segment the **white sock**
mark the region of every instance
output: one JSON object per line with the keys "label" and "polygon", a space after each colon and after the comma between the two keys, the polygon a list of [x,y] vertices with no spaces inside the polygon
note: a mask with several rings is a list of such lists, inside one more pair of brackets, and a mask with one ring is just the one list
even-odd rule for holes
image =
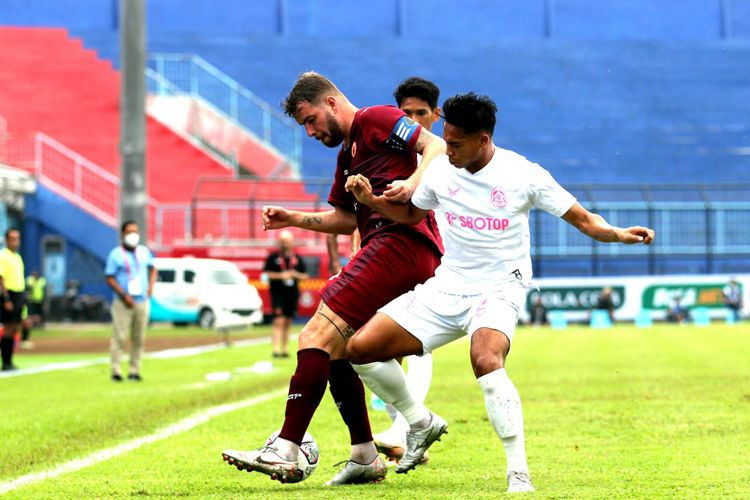
{"label": "white sock", "polygon": [[410,393],[402,367],[394,360],[358,365],[352,365],[364,383],[379,397],[385,402],[391,404],[406,418],[407,422],[411,425],[430,420],[430,413],[422,403],[415,400]]}
{"label": "white sock", "polygon": [[393,405],[390,404],[386,404],[386,410],[392,422],[394,422],[399,414],[398,412]]}
{"label": "white sock", "polygon": [[410,428],[409,424],[401,413],[397,413],[396,419],[392,423],[392,424],[386,432],[396,441],[400,444],[406,444],[406,435]]}
{"label": "white sock", "polygon": [[[406,358],[407,362],[406,381],[413,398],[420,403],[424,403],[430,387],[432,375],[432,354],[427,354],[423,356],[417,356],[413,355]],[[406,443],[406,434],[409,430],[410,426],[406,419],[401,414],[397,413],[390,428],[388,429],[387,433],[399,439],[401,443]]]}
{"label": "white sock", "polygon": [[485,403],[489,418],[495,431],[501,439],[506,455],[508,471],[528,472],[524,438],[523,417],[520,398],[516,388],[503,367],[477,379],[485,398]]}
{"label": "white sock", "polygon": [[423,356],[414,355],[406,357],[407,363],[406,380],[414,399],[421,402],[424,402],[429,391],[432,377],[432,354],[427,354]]}

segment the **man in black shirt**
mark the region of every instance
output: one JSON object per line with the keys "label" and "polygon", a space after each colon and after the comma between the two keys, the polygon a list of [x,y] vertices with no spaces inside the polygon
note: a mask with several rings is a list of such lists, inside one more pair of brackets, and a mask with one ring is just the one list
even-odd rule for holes
{"label": "man in black shirt", "polygon": [[615,306],[613,294],[613,291],[611,287],[604,287],[601,292],[597,300],[596,304],[595,309],[607,311],[611,322],[614,324],[615,322],[614,312]]}
{"label": "man in black shirt", "polygon": [[294,237],[290,230],[281,231],[279,238],[279,251],[270,253],[264,265],[264,272],[269,281],[272,306],[273,321],[272,328],[273,357],[288,357],[287,345],[290,325],[296,313],[299,294],[299,280],[308,278],[304,260],[293,251]]}

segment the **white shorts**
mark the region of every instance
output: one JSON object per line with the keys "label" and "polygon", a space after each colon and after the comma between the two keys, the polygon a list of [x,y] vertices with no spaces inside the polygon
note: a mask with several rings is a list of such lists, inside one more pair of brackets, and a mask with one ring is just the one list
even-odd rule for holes
{"label": "white shorts", "polygon": [[503,290],[480,295],[453,295],[432,289],[428,283],[419,285],[413,290],[393,300],[378,311],[390,317],[422,342],[424,354],[466,335],[470,336],[480,328],[489,328],[500,331],[512,342],[519,313],[525,302],[526,292],[521,284],[508,284]]}

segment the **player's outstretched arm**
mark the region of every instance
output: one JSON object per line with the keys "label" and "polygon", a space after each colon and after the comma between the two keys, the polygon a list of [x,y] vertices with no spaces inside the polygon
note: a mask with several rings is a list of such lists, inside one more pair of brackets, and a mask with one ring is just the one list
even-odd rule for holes
{"label": "player's outstretched arm", "polygon": [[264,206],[262,210],[262,224],[264,230],[272,230],[290,227],[297,227],[325,233],[342,234],[351,234],[356,228],[356,216],[352,213],[339,208],[323,212],[305,212],[288,210],[278,206]]}
{"label": "player's outstretched arm", "polygon": [[357,174],[348,178],[345,187],[347,191],[352,192],[358,202],[368,206],[388,219],[401,224],[417,224],[429,214],[429,211],[423,210],[413,205],[410,201],[406,204],[400,203],[393,203],[389,201],[383,196],[373,196],[372,189],[369,180],[364,176]]}
{"label": "player's outstretched arm", "polygon": [[598,241],[605,242],[620,242],[626,244],[631,244],[642,243],[648,245],[653,241],[655,234],[654,230],[646,227],[636,226],[625,228],[612,226],[601,216],[590,212],[577,203],[561,217],[567,222],[575,227],[580,231],[590,237]]}
{"label": "player's outstretched arm", "polygon": [[383,195],[387,201],[397,203],[407,203],[411,197],[420,181],[422,174],[433,159],[445,153],[446,149],[445,141],[441,138],[422,128],[418,139],[415,145],[414,150],[422,155],[422,159],[414,173],[407,180],[398,180],[388,185],[386,190]]}

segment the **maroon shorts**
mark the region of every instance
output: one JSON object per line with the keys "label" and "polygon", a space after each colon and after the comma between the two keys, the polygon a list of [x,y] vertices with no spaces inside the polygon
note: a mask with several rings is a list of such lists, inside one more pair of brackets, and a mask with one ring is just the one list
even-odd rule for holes
{"label": "maroon shorts", "polygon": [[339,274],[331,279],[322,291],[321,296],[326,305],[353,328],[358,330],[382,307],[395,298],[411,290],[417,285],[432,277],[436,268],[440,262],[440,255],[432,243],[413,233],[402,231],[389,231],[374,236],[360,252],[343,268]]}

